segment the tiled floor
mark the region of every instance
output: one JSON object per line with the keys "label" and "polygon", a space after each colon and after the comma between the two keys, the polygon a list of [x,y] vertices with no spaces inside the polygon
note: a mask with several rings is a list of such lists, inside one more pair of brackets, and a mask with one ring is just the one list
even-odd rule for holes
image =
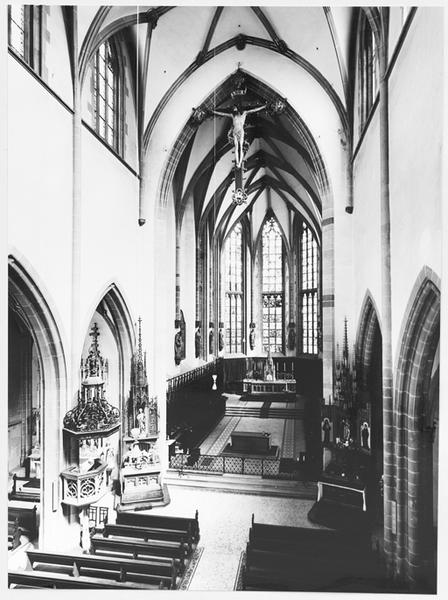
{"label": "tiled floor", "polygon": [[171,503],[165,507],[152,509],[150,513],[183,516],[193,516],[197,508],[199,512],[199,520],[201,537],[199,545],[205,548],[189,587],[189,591],[233,591],[241,552],[246,548],[252,513],[254,513],[257,522],[307,527],[312,527],[307,518],[307,514],[314,502],[310,500],[304,500],[209,491],[205,489],[193,489],[170,486]]}
{"label": "tiled floor", "polygon": [[[301,419],[289,419],[224,416],[215,428],[200,446],[201,455],[219,455],[230,441],[232,431],[244,431],[267,432],[271,434],[270,440],[272,445],[279,448],[278,456],[284,458],[297,458],[301,452],[306,451],[304,425]],[[239,395],[228,395],[226,403],[228,407],[236,406],[241,407],[259,408],[263,407],[263,401],[249,401],[241,400]],[[303,410],[305,400],[303,396],[298,396],[295,402],[272,402],[271,406],[277,408],[292,408]]]}

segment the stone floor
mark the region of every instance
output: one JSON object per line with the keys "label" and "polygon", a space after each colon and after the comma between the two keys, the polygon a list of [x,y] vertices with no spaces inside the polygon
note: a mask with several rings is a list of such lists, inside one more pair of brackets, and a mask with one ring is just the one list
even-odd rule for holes
{"label": "stone floor", "polygon": [[193,516],[198,509],[201,538],[199,544],[204,550],[189,587],[189,591],[233,591],[241,553],[246,547],[252,514],[257,522],[307,527],[316,527],[307,520],[307,514],[315,501],[210,491],[206,489],[193,489],[170,486],[171,503],[165,507],[151,509],[151,514],[160,514],[182,516]]}
{"label": "stone floor", "polygon": [[[303,419],[295,419],[263,418],[246,416],[238,417],[225,415],[214,429],[200,445],[201,455],[219,455],[230,441],[232,431],[246,431],[267,432],[271,434],[271,445],[279,447],[278,456],[282,458],[298,458],[301,452],[305,452],[305,436]],[[259,408],[263,407],[263,401],[247,401],[235,394],[227,394],[226,406],[231,407],[242,407]],[[273,402],[272,406],[276,408],[290,408],[303,409],[305,401],[304,397],[298,396],[294,402]]]}

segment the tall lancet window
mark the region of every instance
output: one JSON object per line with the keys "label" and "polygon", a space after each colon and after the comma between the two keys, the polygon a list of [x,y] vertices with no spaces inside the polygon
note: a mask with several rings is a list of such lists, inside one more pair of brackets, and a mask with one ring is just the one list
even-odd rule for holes
{"label": "tall lancet window", "polygon": [[225,286],[225,329],[226,341],[225,348],[227,353],[239,353],[243,351],[242,345],[243,317],[243,244],[242,227],[241,223],[237,223],[228,237],[226,242],[225,251],[225,275],[226,279]]}
{"label": "tall lancet window", "polygon": [[309,227],[304,223],[302,223],[301,240],[301,296],[302,318],[302,352],[306,354],[318,354],[318,349],[317,335],[318,315],[318,248],[317,243],[313,234]]}
{"label": "tall lancet window", "polygon": [[368,118],[378,92],[378,53],[376,45],[375,36],[367,19],[365,18],[360,40],[360,100],[361,116],[360,123],[362,128]]}
{"label": "tall lancet window", "polygon": [[98,49],[94,56],[93,75],[93,98],[94,120],[96,131],[101,138],[111,147],[118,152],[119,150],[119,76],[118,61],[114,46],[110,42],[106,41]]}
{"label": "tall lancet window", "polygon": [[263,225],[262,238],[262,329],[263,349],[272,353],[283,352],[283,324],[284,302],[283,247],[282,236],[277,221],[272,217]]}
{"label": "tall lancet window", "polygon": [[9,16],[8,23],[8,40],[10,48],[26,62],[36,73],[40,74],[41,68],[41,6],[23,5],[14,4],[7,7]]}

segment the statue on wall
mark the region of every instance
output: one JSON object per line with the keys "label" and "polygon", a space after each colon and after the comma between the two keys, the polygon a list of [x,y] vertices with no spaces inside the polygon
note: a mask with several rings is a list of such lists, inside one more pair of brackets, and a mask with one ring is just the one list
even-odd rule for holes
{"label": "statue on wall", "polygon": [[139,430],[140,434],[140,436],[144,436],[146,432],[146,418],[143,407],[140,407],[136,416],[136,426]]}
{"label": "statue on wall", "polygon": [[224,348],[224,344],[223,325],[224,327],[223,323],[220,323],[219,325],[218,338],[218,345],[219,351],[222,351]]}
{"label": "statue on wall", "polygon": [[361,442],[362,448],[366,449],[370,449],[369,441],[370,435],[370,430],[367,422],[364,422],[361,429]]}
{"label": "statue on wall", "polygon": [[293,350],[295,349],[296,341],[296,336],[295,325],[294,321],[289,323],[288,342],[288,348],[289,350]]}
{"label": "statue on wall", "polygon": [[251,350],[254,350],[255,344],[255,323],[251,322],[253,323],[250,323],[249,344]]}
{"label": "statue on wall", "polygon": [[195,335],[195,357],[198,358],[200,357],[201,349],[201,328],[200,323],[197,327]]}
{"label": "statue on wall", "polygon": [[328,446],[330,442],[331,423],[327,417],[325,417],[322,423],[322,426],[323,438],[322,442],[324,446]]}
{"label": "statue on wall", "polygon": [[182,354],[183,344],[182,333],[180,329],[175,335],[174,344],[175,365],[179,365],[182,359]]}
{"label": "statue on wall", "polygon": [[210,323],[209,340],[209,354],[213,354],[214,352],[214,347],[213,349],[214,343],[214,328],[213,323]]}

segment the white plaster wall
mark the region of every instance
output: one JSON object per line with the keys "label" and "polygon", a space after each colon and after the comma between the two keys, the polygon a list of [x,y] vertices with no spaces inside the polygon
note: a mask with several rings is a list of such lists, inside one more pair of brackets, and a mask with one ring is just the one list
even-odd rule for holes
{"label": "white plaster wall", "polygon": [[[9,251],[20,261],[37,283],[49,304],[66,346],[70,327],[70,314],[72,203],[72,115],[12,57],[8,57],[8,152],[7,156],[8,232]],[[45,150],[41,149],[44,140]]]}
{"label": "white plaster wall", "polygon": [[186,365],[194,366],[197,361],[195,357],[195,343],[196,295],[196,239],[194,217],[194,206],[191,198],[186,208],[183,219],[180,242],[180,307],[183,312],[186,324],[186,356],[185,361]]}
{"label": "white plaster wall", "polygon": [[419,8],[414,19],[394,69],[390,82],[390,177],[392,280],[392,346],[395,364],[403,315],[418,275],[425,264],[441,277],[441,199],[443,112],[443,8]]}
{"label": "white plaster wall", "polygon": [[80,266],[81,274],[79,302],[81,319],[80,328],[84,335],[92,314],[110,284],[114,282],[123,295],[133,320],[138,319],[137,310],[139,299],[139,285],[141,274],[139,268],[138,221],[138,179],[86,129],[82,129],[82,167],[81,180],[82,190],[80,240]]}
{"label": "white plaster wall", "polygon": [[42,7],[43,13],[43,27],[42,38],[43,64],[42,77],[52,90],[54,90],[71,108],[73,105],[73,97],[70,64],[67,40],[61,6],[49,6],[47,5]]}
{"label": "white plaster wall", "polygon": [[[382,303],[381,294],[381,245],[380,212],[381,194],[380,179],[379,111],[377,107],[369,125],[355,161],[353,174],[354,180],[354,209],[351,218],[353,222],[353,240],[354,272],[355,276],[354,285],[354,311],[348,319],[355,338],[360,320],[362,307],[366,292],[369,291],[380,313]],[[381,313],[377,316],[381,320]]]}

